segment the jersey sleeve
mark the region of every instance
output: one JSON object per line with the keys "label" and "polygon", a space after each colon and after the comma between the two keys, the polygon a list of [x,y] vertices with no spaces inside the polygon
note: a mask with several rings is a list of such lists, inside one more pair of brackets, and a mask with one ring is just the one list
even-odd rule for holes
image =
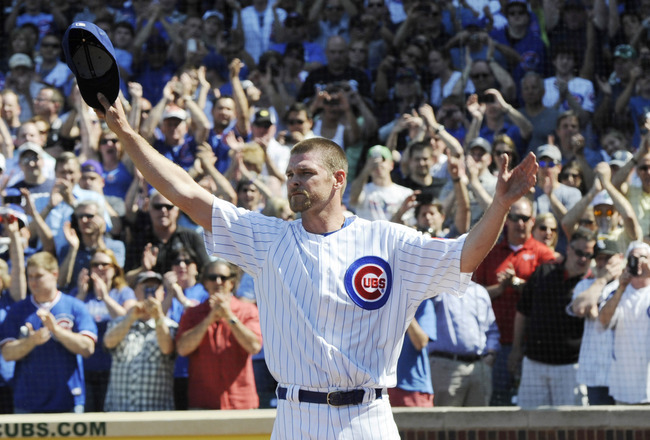
{"label": "jersey sleeve", "polygon": [[269,248],[280,237],[286,234],[289,222],[236,207],[230,203],[215,197],[213,202],[212,221],[212,231],[204,230],[204,240],[207,253],[224,259],[241,267],[250,274],[257,274],[267,256]]}
{"label": "jersey sleeve", "polygon": [[432,238],[413,231],[410,235],[397,239],[403,241],[399,255],[398,267],[403,285],[415,301],[421,301],[427,298],[446,292],[458,295],[466,290],[468,284],[471,279],[471,273],[461,273],[460,268],[460,260],[463,247],[465,243],[466,234],[456,239],[442,239]]}
{"label": "jersey sleeve", "polygon": [[74,311],[75,321],[74,328],[75,332],[88,337],[97,343],[97,334],[98,332],[96,324],[93,318],[90,314],[84,303],[79,300],[72,298],[74,301]]}

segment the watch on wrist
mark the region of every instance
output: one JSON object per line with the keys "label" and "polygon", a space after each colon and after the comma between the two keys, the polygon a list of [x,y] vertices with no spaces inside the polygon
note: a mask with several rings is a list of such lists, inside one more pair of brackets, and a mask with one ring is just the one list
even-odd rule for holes
{"label": "watch on wrist", "polygon": [[440,124],[438,124],[438,125],[434,130],[434,134],[436,134],[436,135],[440,133],[440,131],[444,131],[445,129],[444,125]]}
{"label": "watch on wrist", "polygon": [[228,320],[230,321],[228,321],[230,325],[235,325],[239,323],[240,322],[238,318],[234,317],[230,319]]}
{"label": "watch on wrist", "polygon": [[515,276],[511,280],[511,284],[513,287],[517,287],[523,284],[523,280],[522,279]]}

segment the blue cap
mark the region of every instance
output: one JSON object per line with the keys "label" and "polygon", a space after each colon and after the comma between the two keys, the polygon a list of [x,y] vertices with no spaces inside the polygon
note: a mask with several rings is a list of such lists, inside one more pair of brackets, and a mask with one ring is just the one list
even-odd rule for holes
{"label": "blue cap", "polygon": [[79,21],[69,26],[64,35],[62,44],[67,64],[75,76],[83,99],[91,107],[104,111],[103,107],[99,102],[96,95],[100,92],[112,103],[117,99],[120,86],[120,80],[119,71],[113,46],[107,34],[95,24],[89,22]]}

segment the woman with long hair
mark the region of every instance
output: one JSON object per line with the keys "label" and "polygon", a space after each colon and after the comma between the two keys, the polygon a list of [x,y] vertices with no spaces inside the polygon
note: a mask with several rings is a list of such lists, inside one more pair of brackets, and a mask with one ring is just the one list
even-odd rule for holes
{"label": "woman with long hair", "polygon": [[545,245],[555,252],[556,260],[557,261],[562,258],[561,254],[554,251],[558,241],[558,223],[553,213],[547,212],[538,215],[535,220],[532,232],[533,238]]}
{"label": "woman with long hair", "polygon": [[509,160],[508,165],[508,169],[511,170],[519,163],[519,157],[515,143],[507,134],[501,134],[494,137],[492,144],[492,154],[493,158],[491,168],[493,174],[497,175],[499,170],[501,169],[504,154],[508,156]]}
{"label": "woman with long hair", "polygon": [[81,269],[77,282],[77,288],[70,293],[83,301],[95,320],[98,330],[98,339],[94,353],[90,358],[84,359],[84,370],[86,389],[86,397],[85,412],[102,412],[110,373],[111,357],[102,344],[103,339],[109,321],[124,315],[137,301],[133,291],[126,282],[123,269],[118,263],[114,253],[108,248],[97,248],[90,259],[89,267]]}

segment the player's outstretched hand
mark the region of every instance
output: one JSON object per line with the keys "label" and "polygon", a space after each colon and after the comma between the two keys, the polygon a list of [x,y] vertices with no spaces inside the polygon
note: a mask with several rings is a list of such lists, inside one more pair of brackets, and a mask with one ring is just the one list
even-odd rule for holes
{"label": "player's outstretched hand", "polygon": [[119,99],[117,99],[112,105],[102,93],[98,93],[97,97],[100,103],[104,108],[103,112],[96,110],[96,112],[99,118],[105,120],[109,128],[119,137],[121,133],[131,129],[130,128],[124,109]]}
{"label": "player's outstretched hand", "polygon": [[531,188],[535,185],[538,166],[535,155],[531,152],[523,160],[519,165],[512,170],[508,170],[509,157],[505,155],[505,159],[499,172],[494,201],[501,204],[508,209],[516,201],[530,192]]}

